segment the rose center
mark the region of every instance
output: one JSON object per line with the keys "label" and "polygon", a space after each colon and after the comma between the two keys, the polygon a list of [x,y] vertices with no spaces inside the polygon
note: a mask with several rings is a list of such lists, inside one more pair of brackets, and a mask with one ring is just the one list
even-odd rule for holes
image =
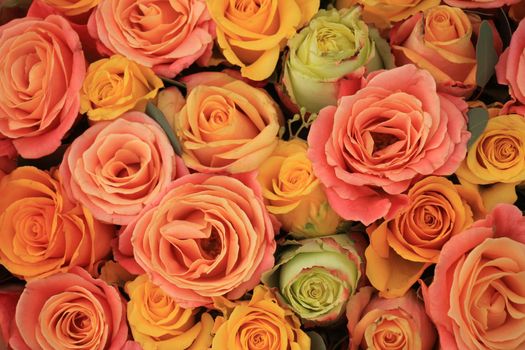
{"label": "rose center", "polygon": [[220,237],[218,233],[217,233],[213,228],[209,238],[205,239],[201,239],[199,242],[203,256],[207,259],[211,260],[216,258],[220,254],[222,246],[222,242]]}
{"label": "rose center", "polygon": [[261,6],[261,2],[258,0],[237,0],[235,3],[235,9],[246,14],[253,14],[257,13]]}
{"label": "rose center", "polygon": [[375,132],[371,132],[372,140],[373,138],[374,144],[373,153],[375,153],[393,144],[399,140],[397,137],[391,134],[387,134]]}

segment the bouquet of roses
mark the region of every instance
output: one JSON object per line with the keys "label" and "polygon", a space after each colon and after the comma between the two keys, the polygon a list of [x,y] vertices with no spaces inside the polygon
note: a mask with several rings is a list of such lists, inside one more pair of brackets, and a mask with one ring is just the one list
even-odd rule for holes
{"label": "bouquet of roses", "polygon": [[525,350],[525,148],[525,0],[217,0],[0,0],[0,349],[29,350],[308,350]]}

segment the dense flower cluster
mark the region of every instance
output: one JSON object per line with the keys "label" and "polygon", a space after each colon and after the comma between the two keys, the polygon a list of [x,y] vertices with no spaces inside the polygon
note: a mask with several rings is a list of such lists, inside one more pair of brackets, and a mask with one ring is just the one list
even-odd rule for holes
{"label": "dense flower cluster", "polygon": [[0,350],[524,350],[525,346],[525,79],[525,0],[98,0],[0,0]]}

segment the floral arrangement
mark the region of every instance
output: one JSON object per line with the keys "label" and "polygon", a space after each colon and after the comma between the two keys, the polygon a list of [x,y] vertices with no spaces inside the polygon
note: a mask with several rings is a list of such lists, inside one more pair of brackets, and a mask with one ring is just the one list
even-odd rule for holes
{"label": "floral arrangement", "polygon": [[525,34],[525,0],[151,0],[0,0],[0,349],[27,350],[487,350],[525,350]]}

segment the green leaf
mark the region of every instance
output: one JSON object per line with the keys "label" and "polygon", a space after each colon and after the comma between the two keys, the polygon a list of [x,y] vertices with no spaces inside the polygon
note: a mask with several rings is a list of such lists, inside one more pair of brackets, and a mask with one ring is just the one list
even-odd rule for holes
{"label": "green leaf", "polygon": [[494,47],[494,42],[493,33],[488,21],[484,20],[480,24],[480,29],[476,47],[476,54],[477,66],[476,77],[477,85],[483,88],[488,82],[494,73],[494,69],[498,59],[498,57]]}
{"label": "green leaf", "polygon": [[326,347],[322,337],[316,332],[312,331],[310,331],[306,334],[310,337],[311,341],[311,349],[320,350],[326,350]]}
{"label": "green leaf", "polygon": [[152,102],[148,102],[146,108],[146,114],[158,123],[164,131],[168,137],[173,148],[176,154],[180,156],[182,155],[182,148],[178,139],[165,117],[161,110],[156,107]]}
{"label": "green leaf", "polygon": [[483,108],[473,108],[468,111],[468,129],[471,133],[471,137],[468,142],[467,146],[470,148],[480,136],[484,131],[487,125],[489,116],[487,111]]}
{"label": "green leaf", "polygon": [[164,77],[160,77],[163,82],[164,82],[165,86],[175,86],[180,89],[186,89],[186,85],[184,83],[171,79]]}

